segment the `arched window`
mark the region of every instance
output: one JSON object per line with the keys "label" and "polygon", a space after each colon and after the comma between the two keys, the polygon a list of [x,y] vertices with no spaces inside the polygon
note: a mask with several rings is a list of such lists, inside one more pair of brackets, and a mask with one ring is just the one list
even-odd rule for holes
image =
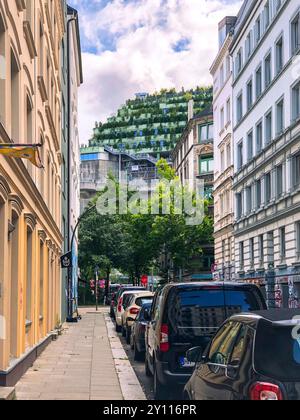
{"label": "arched window", "polygon": [[20,123],[20,113],[19,109],[20,105],[20,90],[19,69],[18,64],[14,54],[11,49],[11,96],[10,94],[11,100],[11,135],[12,139],[18,142],[19,141]]}
{"label": "arched window", "polygon": [[32,281],[33,269],[32,265],[33,253],[32,255],[33,249],[33,233],[29,226],[27,228],[27,259],[26,257],[27,265],[26,287],[26,320],[31,322],[32,320]]}
{"label": "arched window", "polygon": [[17,337],[18,331],[18,305],[19,275],[19,214],[13,211],[12,213],[11,228],[10,240],[11,244],[11,258],[10,262],[11,266],[10,299],[10,357],[13,358],[17,357],[18,347]]}
{"label": "arched window", "polygon": [[5,125],[5,107],[6,97],[5,92],[6,70],[6,65],[5,44],[5,30],[4,23],[1,16],[0,14],[0,99],[1,97],[0,104],[0,122]]}

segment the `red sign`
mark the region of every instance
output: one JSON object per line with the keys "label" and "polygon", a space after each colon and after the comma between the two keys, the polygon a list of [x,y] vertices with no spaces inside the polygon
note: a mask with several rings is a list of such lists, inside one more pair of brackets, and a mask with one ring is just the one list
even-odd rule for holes
{"label": "red sign", "polygon": [[148,276],[144,275],[143,277],[142,275],[141,282],[142,286],[143,286],[147,287],[148,283]]}

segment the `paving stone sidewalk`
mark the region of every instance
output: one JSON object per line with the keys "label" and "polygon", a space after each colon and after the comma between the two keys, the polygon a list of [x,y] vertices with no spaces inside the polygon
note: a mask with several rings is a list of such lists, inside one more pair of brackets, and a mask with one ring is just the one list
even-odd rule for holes
{"label": "paving stone sidewalk", "polygon": [[16,386],[16,399],[21,400],[120,400],[124,399],[112,352],[105,320],[106,310],[98,313],[86,309],[81,311],[83,318],[78,324],[67,324],[62,336],[56,341],[50,344],[46,350]]}

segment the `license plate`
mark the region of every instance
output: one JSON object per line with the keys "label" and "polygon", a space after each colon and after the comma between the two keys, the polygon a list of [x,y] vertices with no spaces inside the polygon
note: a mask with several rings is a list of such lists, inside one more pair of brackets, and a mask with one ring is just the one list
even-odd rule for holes
{"label": "license plate", "polygon": [[194,362],[187,361],[189,360],[185,357],[180,357],[179,359],[179,363],[182,368],[192,368],[196,365],[195,364]]}

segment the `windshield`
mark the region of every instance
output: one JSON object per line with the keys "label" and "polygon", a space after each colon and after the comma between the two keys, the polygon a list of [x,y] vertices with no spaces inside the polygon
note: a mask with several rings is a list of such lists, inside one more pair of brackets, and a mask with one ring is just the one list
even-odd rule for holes
{"label": "windshield", "polygon": [[255,340],[255,370],[262,375],[276,379],[283,382],[300,381],[300,336],[297,340],[293,338],[293,326],[273,326],[265,321],[260,321]]}

